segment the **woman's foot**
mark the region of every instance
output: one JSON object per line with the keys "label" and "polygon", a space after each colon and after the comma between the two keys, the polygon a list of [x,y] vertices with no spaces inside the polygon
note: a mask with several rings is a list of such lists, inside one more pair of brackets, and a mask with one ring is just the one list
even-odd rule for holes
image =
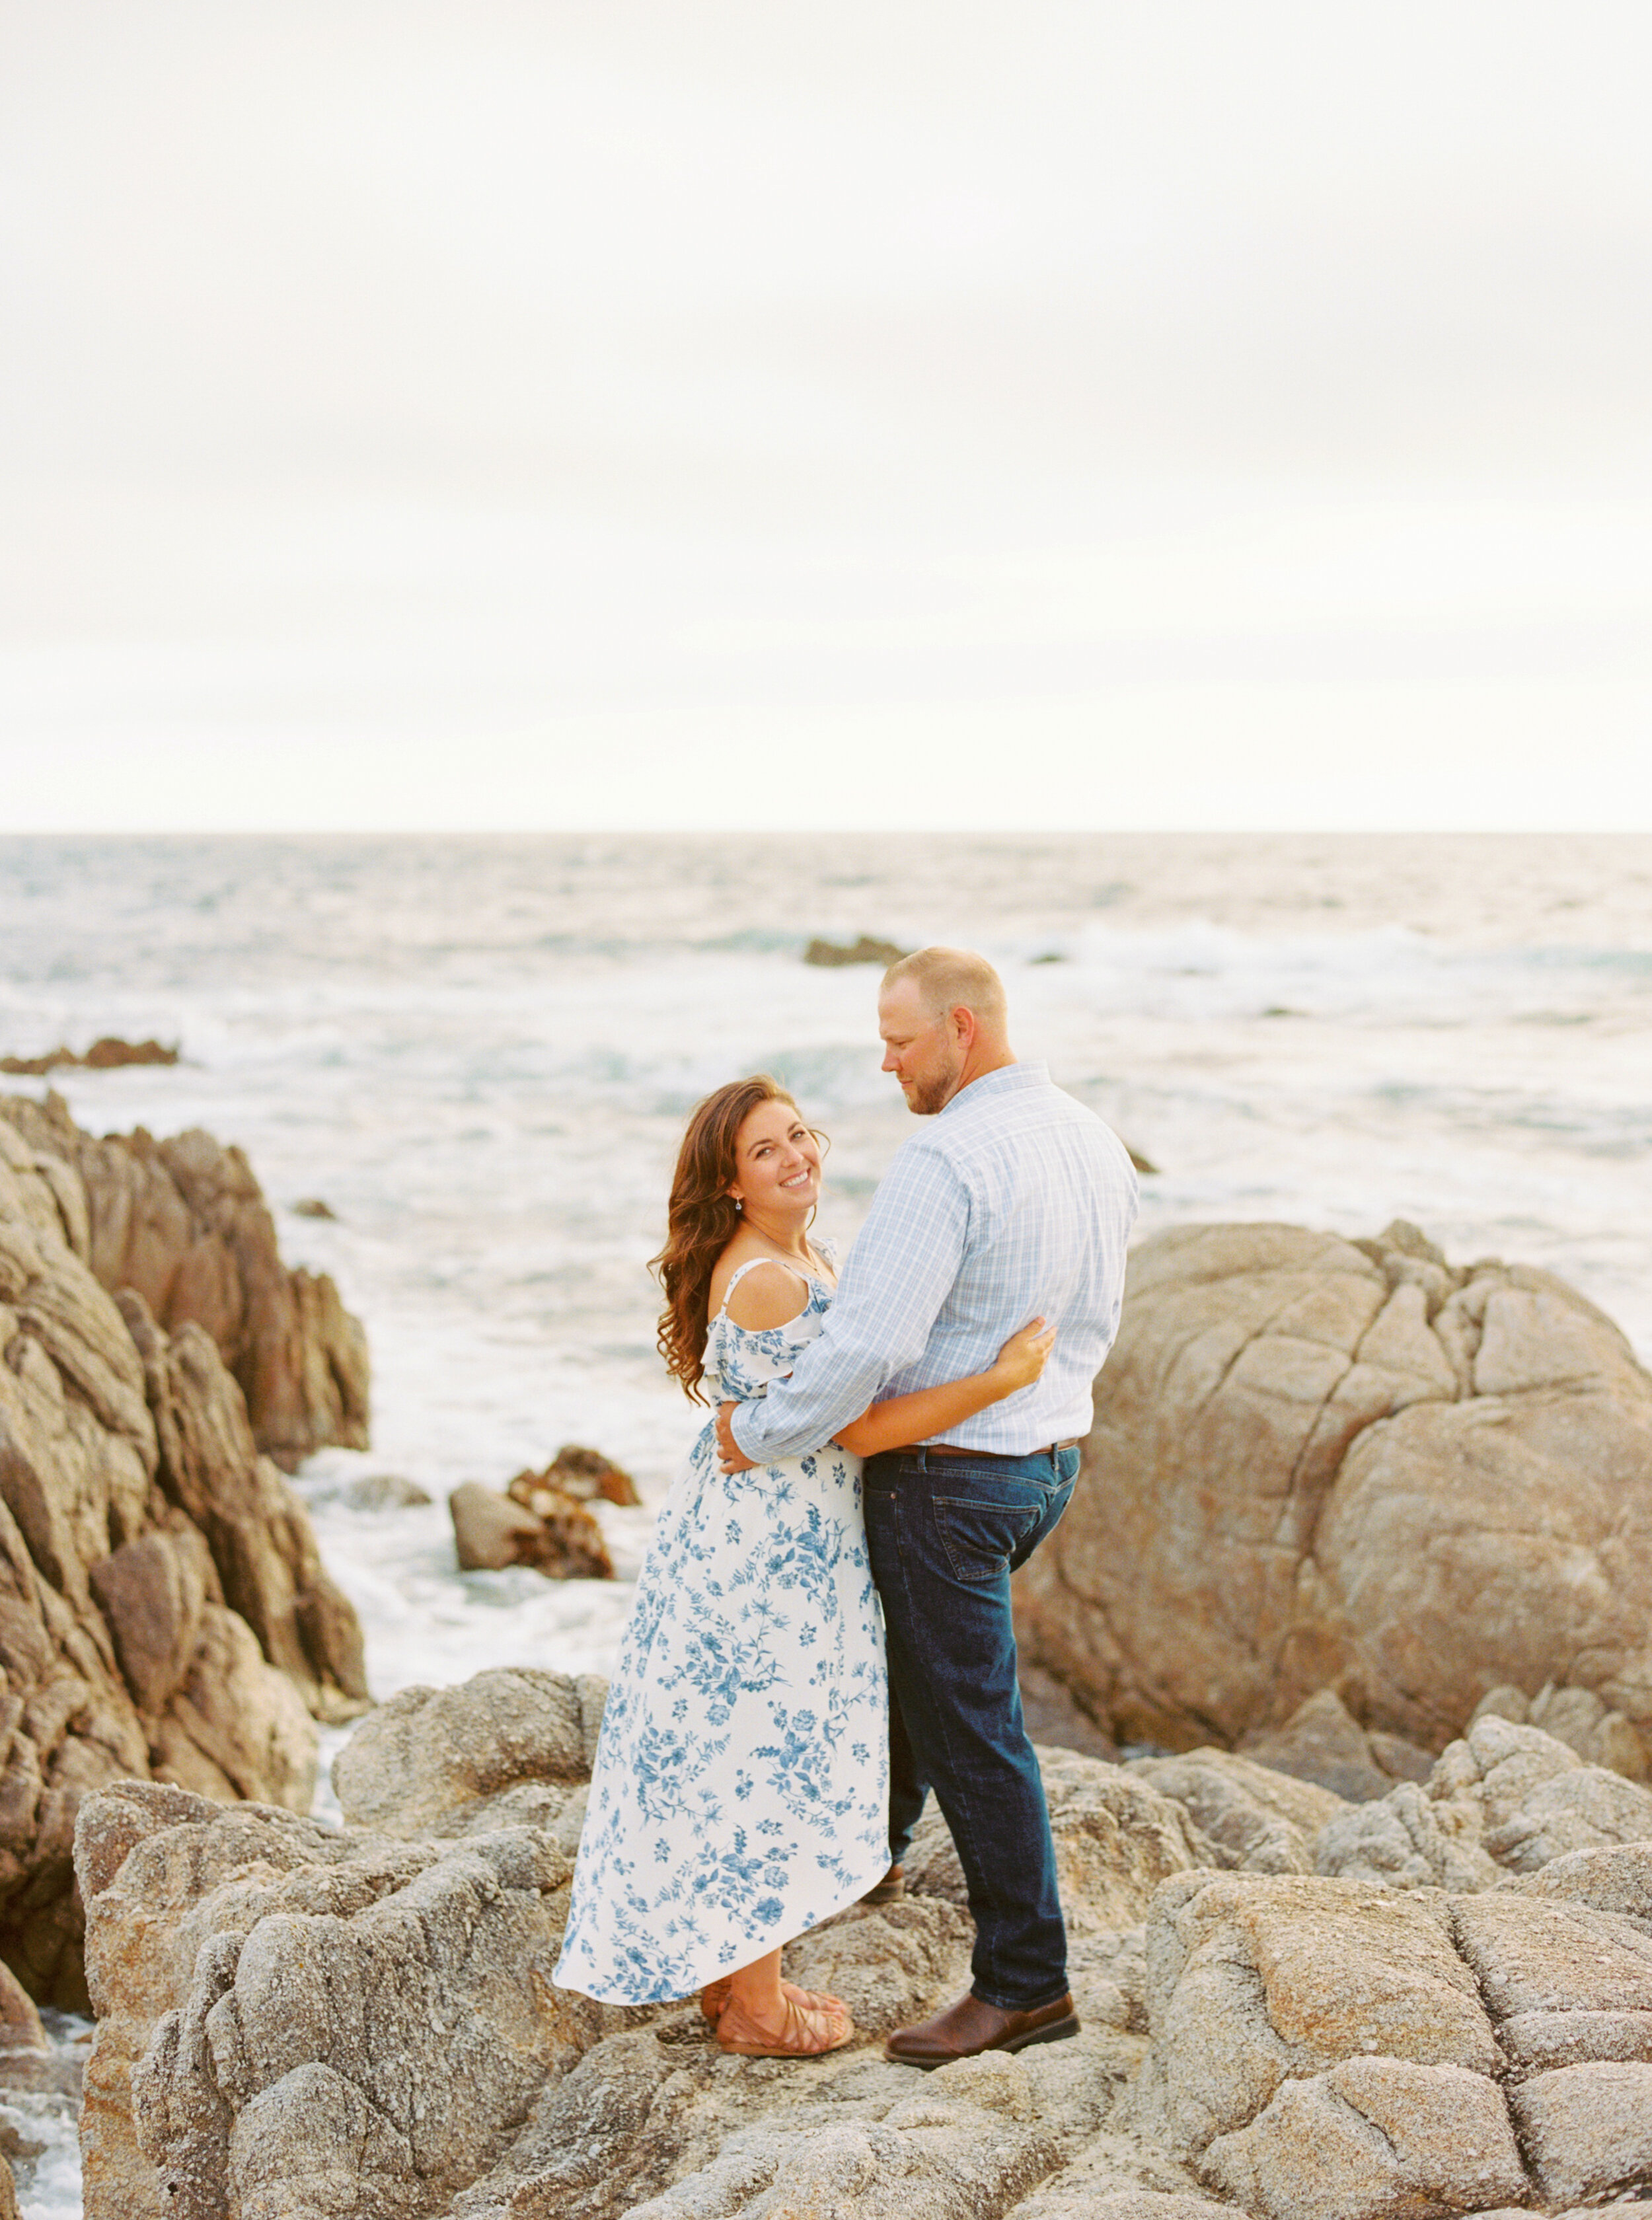
{"label": "woman's foot", "polygon": [[745,2007],[732,1997],[724,2007],[716,2025],[716,2042],[726,2054],[746,2056],[793,2058],[824,2055],[846,2045],[854,2036],[853,2023],[845,2007],[818,2008],[801,2005],[782,1990],[778,2017],[773,2018]]}
{"label": "woman's foot", "polygon": [[[732,1992],[732,1977],[724,1976],[710,1983],[700,1993],[700,2008],[703,2017],[714,2030]],[[847,2014],[848,2009],[840,1999],[827,1992],[811,1992],[783,1980],[780,1985],[782,1996],[805,2010],[824,2010]]]}

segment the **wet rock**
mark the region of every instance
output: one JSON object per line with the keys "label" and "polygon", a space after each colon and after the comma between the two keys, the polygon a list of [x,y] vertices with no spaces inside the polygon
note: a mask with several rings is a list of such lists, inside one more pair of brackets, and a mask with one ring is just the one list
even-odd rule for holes
{"label": "wet rock", "polygon": [[368,1447],[370,1366],[364,1330],[344,1309],[331,1277],[289,1269],[281,1262],[271,1216],[244,1153],[196,1129],[159,1143],[145,1131],[97,1139],[78,1130],[55,1095],[45,1107],[18,1098],[0,1098],[0,1112],[34,1149],[67,1165],[84,1193],[88,1232],[81,1255],[104,1288],[134,1288],[168,1334],[192,1322],[206,1330],[240,1388],[259,1449],[289,1465],[327,1444]]}
{"label": "wet rock", "polygon": [[641,1500],[631,1475],[597,1450],[571,1444],[564,1445],[541,1474],[526,1470],[514,1477],[506,1490],[511,1500],[545,1517],[548,1509],[538,1500],[544,1495],[587,1501],[597,1497],[620,1506],[638,1506]]}
{"label": "wet rock", "polygon": [[1080,1485],[1063,1525],[1016,1579],[1024,1652],[1063,1681],[1116,1738],[1178,1747],[1276,1733],[1309,1698],[1332,1689],[1364,1732],[1372,1774],[1421,1769],[1420,1761],[1375,1734],[1424,1752],[1441,1749],[1493,1689],[1568,1689],[1558,1718],[1597,1762],[1608,1746],[1624,1772],[1645,1769],[1652,1732],[1652,1384],[1611,1321],[1552,1275],[1516,1264],[1451,1268],[1416,1229],[1398,1225],[1362,1245],[1285,1225],[1187,1226],[1156,1236],[1133,1250],[1121,1333],[1099,1381]]}
{"label": "wet rock", "polygon": [[296,1200],[290,1206],[294,1214],[319,1220],[336,1221],[337,1214],[323,1199],[317,1197],[305,1197]]}
{"label": "wet rock", "polygon": [[427,1490],[413,1481],[397,1475],[371,1475],[350,1481],[339,1491],[336,1500],[352,1511],[377,1512],[428,1506],[433,1500]]}
{"label": "wet rock", "polygon": [[539,1491],[547,1507],[542,1512],[529,1510],[477,1482],[464,1482],[451,1493],[449,1502],[460,1570],[498,1570],[512,1565],[530,1566],[552,1578],[614,1579],[614,1568],[595,1519],[582,1502]]}
{"label": "wet rock", "polygon": [[102,1070],[134,1065],[176,1065],[181,1054],[177,1045],[165,1045],[152,1038],[134,1044],[118,1037],[106,1036],[95,1040],[83,1057],[63,1045],[49,1052],[33,1057],[12,1056],[0,1057],[0,1075],[41,1076],[64,1066]]}

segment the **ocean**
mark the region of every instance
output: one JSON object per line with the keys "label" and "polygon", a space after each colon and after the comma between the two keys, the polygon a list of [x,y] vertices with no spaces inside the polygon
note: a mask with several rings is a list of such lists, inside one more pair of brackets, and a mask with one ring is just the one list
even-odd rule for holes
{"label": "ocean", "polygon": [[[757,835],[0,839],[0,1052],[34,1054],[110,1033],[178,1042],[179,1063],[0,1082],[37,1095],[53,1083],[94,1132],[205,1128],[244,1146],[271,1203],[286,1260],[331,1272],[368,1329],[374,1364],[373,1450],[321,1452],[300,1474],[327,1562],[362,1614],[373,1694],[508,1663],[609,1671],[653,1512],[702,1418],[664,1375],[653,1345],[658,1298],[648,1272],[684,1114],[710,1087],[752,1069],[776,1073],[832,1138],[821,1226],[847,1241],[911,1119],[878,1062],[873,967],[814,968],[801,960],[810,937],[968,943],[1004,972],[1018,1054],[1040,1058],[1148,1160],[1138,1232],[1214,1219],[1281,1219],[1358,1236],[1408,1217],[1462,1262],[1492,1254],[1559,1271],[1611,1315],[1652,1362],[1652,839],[1643,836],[858,835],[809,829],[807,763],[795,766],[795,829]],[[635,1475],[643,1509],[599,1508],[621,1579],[561,1586],[533,1573],[458,1574],[445,1496],[463,1479],[498,1486],[569,1441],[598,1447]],[[338,1500],[349,1477],[383,1471],[420,1482],[431,1506],[368,1514]],[[79,2207],[59,2137],[24,2199],[34,2220],[65,2220]],[[319,1196],[334,1220],[294,1212]]]}

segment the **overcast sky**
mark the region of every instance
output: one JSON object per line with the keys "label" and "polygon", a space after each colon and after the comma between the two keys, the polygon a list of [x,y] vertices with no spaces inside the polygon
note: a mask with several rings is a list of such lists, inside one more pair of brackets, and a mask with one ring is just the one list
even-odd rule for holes
{"label": "overcast sky", "polygon": [[843,0],[0,0],[0,823],[20,828],[639,826],[1652,826],[1652,9],[1582,1]]}

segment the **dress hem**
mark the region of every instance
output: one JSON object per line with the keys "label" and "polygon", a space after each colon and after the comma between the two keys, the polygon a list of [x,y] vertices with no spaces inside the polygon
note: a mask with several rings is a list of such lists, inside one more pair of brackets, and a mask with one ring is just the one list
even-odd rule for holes
{"label": "dress hem", "polygon": [[[651,2005],[691,2002],[706,1986],[777,1947],[773,1942],[753,1950],[748,1942],[742,1944],[738,1956],[695,1976],[691,1987],[681,1996],[603,1994],[560,1979],[560,1962],[551,1976],[552,1986],[598,2003],[634,2009]],[[888,1864],[887,1849],[881,1862],[854,1886],[851,1891],[810,1924],[785,1938],[778,1946],[783,1949],[791,1942],[801,1941],[817,1933],[827,1922],[854,1905],[888,1873]]]}

